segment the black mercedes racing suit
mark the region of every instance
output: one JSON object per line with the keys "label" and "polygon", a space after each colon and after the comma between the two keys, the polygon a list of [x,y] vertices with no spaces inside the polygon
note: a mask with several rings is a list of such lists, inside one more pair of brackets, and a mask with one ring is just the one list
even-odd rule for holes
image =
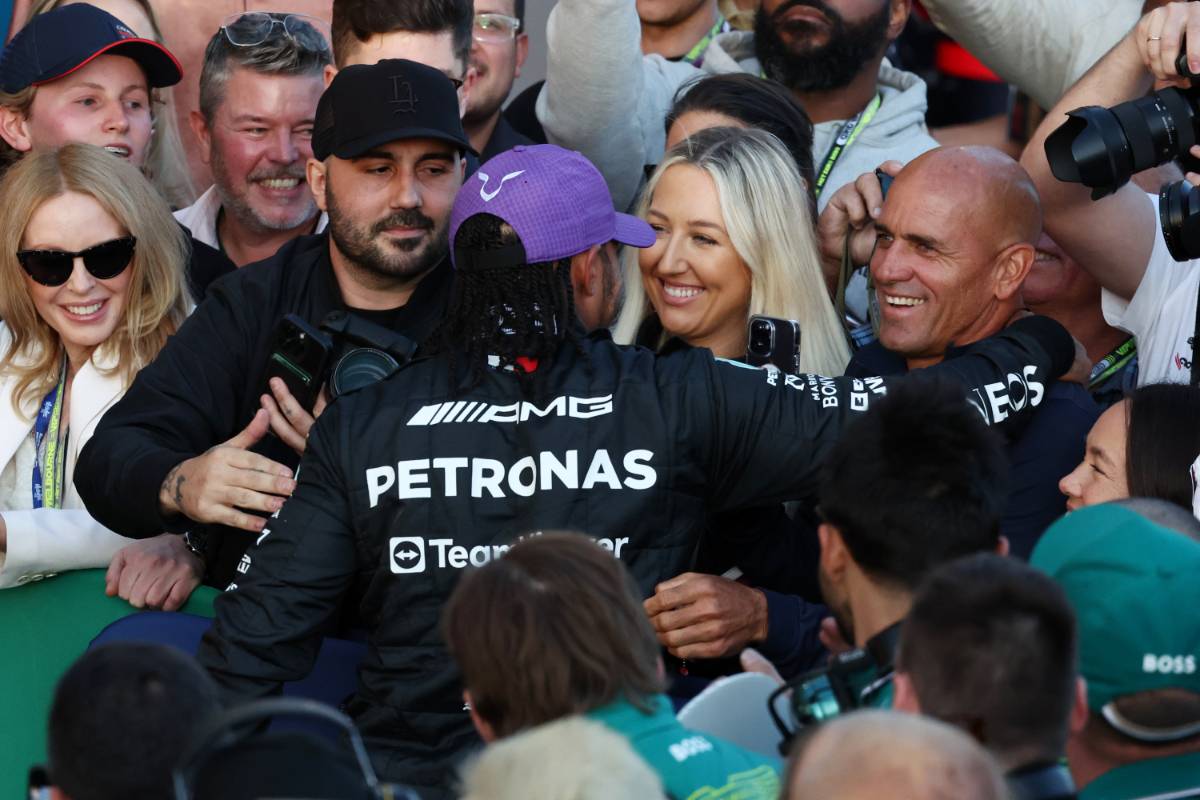
{"label": "black mercedes racing suit", "polygon": [[[440,798],[451,783],[455,758],[477,741],[463,705],[458,677],[438,632],[439,614],[463,570],[486,563],[522,537],[550,529],[584,531],[626,563],[644,592],[687,569],[699,534],[713,512],[812,497],[821,463],[845,424],[885,393],[886,380],[782,376],[716,359],[705,349],[660,356],[593,336],[539,367],[542,390],[536,400],[524,399],[513,375],[492,370],[477,387],[451,393],[445,358],[417,359],[386,381],[336,401],[315,425],[299,469],[298,487],[240,564],[236,583],[216,601],[216,620],[200,648],[199,658],[232,698],[258,697],[308,673],[340,603],[353,603],[371,631],[358,691],[347,707],[365,735],[381,773]],[[1039,385],[1065,372],[1074,352],[1065,330],[1047,319],[1024,320],[934,370],[958,381],[990,422],[1016,417],[1043,393]]]}

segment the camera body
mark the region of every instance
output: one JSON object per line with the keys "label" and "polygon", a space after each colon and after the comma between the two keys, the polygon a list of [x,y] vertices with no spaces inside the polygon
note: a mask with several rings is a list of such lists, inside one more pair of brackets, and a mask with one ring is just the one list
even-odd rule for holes
{"label": "camera body", "polygon": [[[833,656],[827,666],[811,671],[780,687],[768,701],[768,709],[783,739],[782,749],[786,748],[792,739],[804,729],[867,705],[874,686],[881,683],[876,663],[868,653],[861,649],[853,649]],[[776,710],[775,701],[778,696],[788,693],[788,708],[791,719],[784,721]]]}
{"label": "camera body", "polygon": [[297,401],[307,410],[313,410],[322,385],[327,385],[331,400],[389,376],[410,360],[417,345],[407,337],[345,311],[335,311],[326,316],[319,328],[315,328],[296,314],[286,314],[276,327],[263,381],[264,393],[270,394],[269,381],[272,377],[280,377]]}

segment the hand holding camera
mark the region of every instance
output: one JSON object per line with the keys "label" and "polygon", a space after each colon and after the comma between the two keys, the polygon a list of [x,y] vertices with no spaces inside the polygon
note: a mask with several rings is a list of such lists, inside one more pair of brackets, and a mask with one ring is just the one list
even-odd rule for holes
{"label": "hand holding camera", "polygon": [[[1145,67],[1165,89],[1107,108],[1088,106],[1069,111],[1067,120],[1045,140],[1045,150],[1052,173],[1061,181],[1079,183],[1091,188],[1094,201],[1115,192],[1138,172],[1179,159],[1195,158],[1200,151],[1200,86],[1193,87],[1191,78],[1200,76],[1200,4],[1177,1],[1145,15],[1129,35]],[[1200,192],[1187,180],[1163,185],[1159,199],[1160,224],[1171,256],[1181,262],[1200,257]]]}

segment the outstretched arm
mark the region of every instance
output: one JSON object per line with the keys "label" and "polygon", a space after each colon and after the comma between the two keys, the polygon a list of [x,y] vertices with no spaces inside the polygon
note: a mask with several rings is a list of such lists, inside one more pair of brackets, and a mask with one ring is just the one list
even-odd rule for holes
{"label": "outstretched arm", "polygon": [[1066,120],[1066,112],[1087,105],[1107,107],[1145,95],[1155,78],[1177,77],[1173,63],[1184,30],[1195,29],[1188,39],[1192,58],[1200,60],[1200,7],[1190,3],[1174,3],[1148,14],[1069,91],[1046,116],[1022,156],[1022,164],[1035,182],[1043,203],[1046,231],[1108,290],[1125,299],[1131,298],[1141,282],[1157,236],[1156,207],[1138,187],[1129,182],[1114,194],[1093,203],[1087,186],[1058,181],[1051,172],[1045,151],[1045,139]]}

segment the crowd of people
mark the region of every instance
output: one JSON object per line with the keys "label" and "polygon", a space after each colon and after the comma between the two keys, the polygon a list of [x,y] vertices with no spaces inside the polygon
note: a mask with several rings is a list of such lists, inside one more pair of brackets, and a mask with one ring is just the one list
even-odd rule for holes
{"label": "crowd of people", "polygon": [[[44,730],[47,764],[30,772],[32,796],[80,800],[255,797],[586,800],[603,798],[1158,800],[1200,797],[1200,539],[1200,264],[1180,259],[1200,222],[1200,123],[1200,3],[1145,0],[884,0],[557,0],[543,38],[527,32],[525,0],[332,0],[324,13],[240,11],[209,32],[197,74],[188,73],[160,34],[171,5],[140,0],[20,1],[0,65],[0,582],[0,600],[71,570],[102,570],[107,595],[174,620],[200,585],[219,590],[200,642],[98,644],[62,673]],[[277,694],[314,676],[333,646],[356,687],[337,706]],[[1060,147],[1067,117],[1103,131],[1101,153]],[[545,43],[546,79],[510,98],[530,48]]]}

